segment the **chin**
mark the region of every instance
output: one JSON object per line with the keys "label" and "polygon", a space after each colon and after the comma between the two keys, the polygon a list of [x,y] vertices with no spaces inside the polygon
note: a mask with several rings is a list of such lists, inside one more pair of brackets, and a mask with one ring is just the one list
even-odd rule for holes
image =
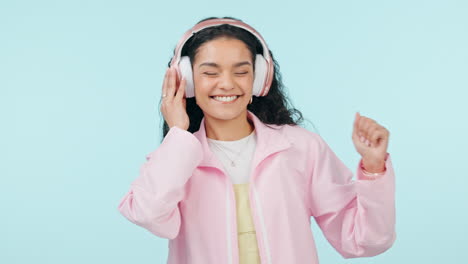
{"label": "chin", "polygon": [[237,110],[229,109],[212,109],[209,111],[204,111],[204,115],[214,119],[223,120],[227,121],[228,120],[236,119],[237,118],[241,115],[246,114],[247,110],[248,109],[235,109]]}

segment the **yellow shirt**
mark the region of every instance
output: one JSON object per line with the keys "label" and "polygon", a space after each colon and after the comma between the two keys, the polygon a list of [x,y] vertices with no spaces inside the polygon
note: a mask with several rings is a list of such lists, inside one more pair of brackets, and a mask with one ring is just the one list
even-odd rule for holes
{"label": "yellow shirt", "polygon": [[237,216],[238,236],[239,258],[239,264],[260,264],[260,259],[257,242],[255,229],[252,218],[251,214],[251,210],[249,200],[249,183],[245,183],[243,184],[233,184],[235,193],[236,203]]}

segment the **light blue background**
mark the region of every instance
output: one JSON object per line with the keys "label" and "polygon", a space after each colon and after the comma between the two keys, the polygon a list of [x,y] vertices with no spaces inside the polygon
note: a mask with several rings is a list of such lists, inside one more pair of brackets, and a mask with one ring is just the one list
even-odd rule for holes
{"label": "light blue background", "polygon": [[165,263],[167,256],[167,240],[159,238],[126,220],[117,210],[118,203],[138,174],[145,155],[155,149],[160,141],[161,121],[158,106],[164,71],[176,43],[183,33],[200,19],[210,16],[234,16],[252,25],[264,36],[279,63],[292,102],[312,122],[305,125],[313,131],[312,123],[346,165],[355,172],[359,158],[351,140],[352,124],[356,110],[390,129],[389,147],[397,179],[397,240],[391,249],[377,257],[345,260],[326,241],[315,222],[312,227],[317,243],[321,263],[465,263],[464,257],[468,249],[467,141],[468,35],[468,5],[466,1],[272,1],[32,1],[5,1],[0,2],[0,95],[1,139],[0,184],[0,263]]}

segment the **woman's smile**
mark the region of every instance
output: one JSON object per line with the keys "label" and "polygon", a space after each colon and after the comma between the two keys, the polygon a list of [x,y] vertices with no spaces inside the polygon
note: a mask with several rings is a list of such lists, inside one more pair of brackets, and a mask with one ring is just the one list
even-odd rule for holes
{"label": "woman's smile", "polygon": [[241,96],[237,95],[233,95],[231,96],[210,96],[211,99],[217,103],[227,104],[231,104],[238,101],[236,100]]}

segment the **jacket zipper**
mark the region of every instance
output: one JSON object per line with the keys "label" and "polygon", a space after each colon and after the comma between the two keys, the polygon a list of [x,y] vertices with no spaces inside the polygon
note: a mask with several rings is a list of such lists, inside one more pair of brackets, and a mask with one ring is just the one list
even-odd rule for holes
{"label": "jacket zipper", "polygon": [[232,188],[234,188],[230,185],[232,185],[227,177],[225,177],[227,183],[226,186],[226,218],[227,234],[226,238],[227,236],[228,260],[227,264],[232,264],[233,255],[232,248],[233,248],[232,243],[232,233],[231,229],[232,225],[231,221],[232,217],[231,215],[232,211],[231,206],[231,201],[230,196],[232,191],[233,192]]}
{"label": "jacket zipper", "polygon": [[[249,190],[249,198],[250,206],[252,211],[252,215],[254,218],[257,214],[253,213],[253,209],[258,212],[258,216],[257,221],[254,220],[254,223],[257,234],[258,232],[258,228],[255,224],[256,222],[260,223],[262,239],[263,239],[266,252],[263,252],[263,248],[259,247],[259,251],[262,251],[260,255],[266,256],[266,260],[261,259],[261,263],[272,264],[271,253],[270,248],[268,244],[268,237],[264,221],[264,217],[262,211],[261,203],[257,192],[253,183],[253,179],[255,174],[256,168],[251,168]],[[234,223],[235,224],[231,223],[233,209],[230,207],[234,203],[235,206],[235,197],[232,183],[224,170],[221,170],[224,176],[227,183],[226,186],[226,218],[227,232],[228,260],[227,264],[233,264],[233,252],[232,237],[233,233],[231,229],[232,226],[237,225],[236,218]],[[255,201],[250,198],[253,196]],[[238,238],[236,237],[235,241],[238,241]],[[253,203],[256,206],[252,206]],[[237,236],[237,233],[233,235]]]}
{"label": "jacket zipper", "polygon": [[[249,193],[250,193],[249,198],[250,205],[252,212],[252,216],[256,217],[257,214],[252,211],[257,212],[259,217],[255,219],[258,219],[253,223],[260,223],[260,229],[255,225],[256,233],[260,233],[264,242],[265,252],[263,252],[263,247],[257,247],[265,254],[259,254],[267,257],[265,260],[261,260],[262,263],[270,264],[272,263],[271,256],[271,252],[268,243],[268,237],[264,221],[264,217],[262,213],[262,209],[261,204],[259,197],[252,180],[251,179],[250,184]],[[234,193],[232,184],[226,176],[226,217],[227,236],[228,260],[227,264],[233,264],[233,252],[232,237],[233,233],[231,229],[237,222],[232,223],[233,216],[232,201],[236,202],[235,201]],[[250,198],[253,197],[254,201]],[[237,237],[235,240],[237,241]]]}
{"label": "jacket zipper", "polygon": [[[260,224],[260,228],[261,228],[260,233],[261,233],[264,246],[266,252],[262,252],[266,254],[262,254],[260,255],[266,256],[266,260],[261,260],[262,263],[272,264],[271,256],[271,252],[268,243],[268,235],[266,229],[266,227],[264,221],[264,217],[262,213],[262,209],[260,200],[258,196],[258,194],[252,180],[250,185],[250,189],[255,201],[250,201],[251,206],[252,210],[256,210],[258,214],[258,219],[257,219]],[[255,226],[256,232],[258,235],[259,228]],[[252,206],[252,203],[255,204],[256,207]],[[257,214],[251,214],[255,216]],[[261,250],[260,248],[259,246],[259,250]]]}

